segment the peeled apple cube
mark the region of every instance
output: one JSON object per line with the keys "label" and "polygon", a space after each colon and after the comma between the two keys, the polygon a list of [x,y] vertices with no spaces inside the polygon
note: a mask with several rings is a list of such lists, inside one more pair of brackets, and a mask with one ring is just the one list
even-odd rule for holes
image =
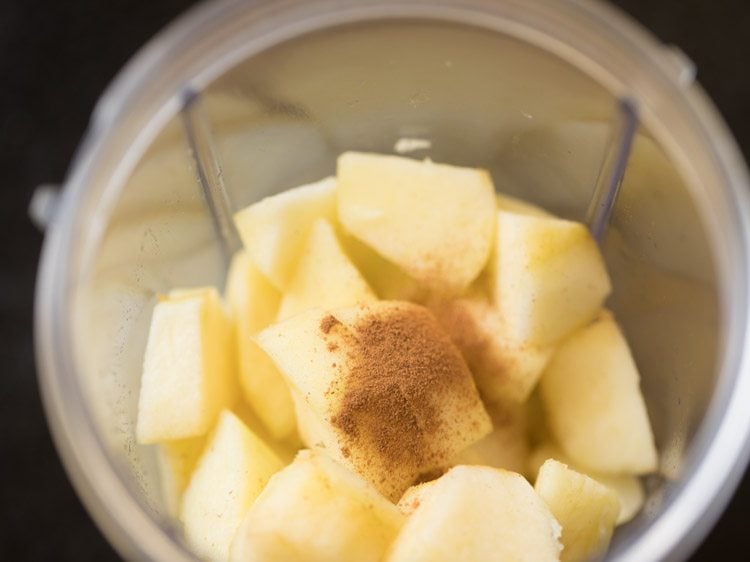
{"label": "peeled apple cube", "polygon": [[566,455],[577,465],[586,470],[609,473],[646,474],[657,469],[657,454],[648,415],[639,384],[640,376],[627,343],[617,324],[610,314],[605,313],[593,324],[578,331],[560,345],[540,380],[540,389],[550,431]]}
{"label": "peeled apple cube", "polygon": [[186,540],[198,555],[214,562],[224,562],[228,559],[231,540],[250,507],[273,474],[280,470],[283,466],[280,460],[262,440],[246,427],[236,415],[228,411],[223,411],[206,448],[199,461],[183,497],[181,514]]}
{"label": "peeled apple cube", "polygon": [[154,307],[145,355],[138,409],[137,438],[140,443],[148,444],[203,435],[211,428],[219,412],[233,403],[237,397],[233,334],[231,324],[217,291],[213,287],[174,291]]}
{"label": "peeled apple cube", "polygon": [[561,562],[585,562],[594,556],[605,552],[608,547],[619,511],[619,504],[617,496],[613,491],[589,477],[570,469],[566,465],[554,460],[548,460],[541,467],[535,485],[535,490],[546,504],[557,521],[562,527],[561,541],[563,545],[563,550],[560,558]]}
{"label": "peeled apple cube", "polygon": [[489,257],[495,230],[495,194],[491,178],[485,170],[464,168],[394,156],[348,152],[338,158],[338,212],[340,222],[347,230],[422,284],[439,292],[460,293],[480,274]]}
{"label": "peeled apple cube", "polygon": [[309,447],[319,448],[369,481],[388,498],[395,501],[421,474],[445,465],[454,455],[490,432],[491,424],[465,362],[428,309],[411,303],[398,301],[377,301],[369,304],[326,311],[314,309],[267,328],[257,336],[258,343],[271,356],[290,385],[297,404],[299,431]]}
{"label": "peeled apple cube", "polygon": [[313,223],[307,240],[303,247],[302,255],[281,302],[278,319],[282,320],[314,307],[326,309],[352,305],[376,300],[376,296],[363,277],[344,252],[331,223],[324,219],[319,219]]}
{"label": "peeled apple cube", "polygon": [[283,440],[294,433],[296,424],[294,411],[288,388],[284,379],[266,353],[258,347],[253,337],[264,328],[273,323],[278,312],[281,294],[259,270],[245,251],[240,251],[234,257],[228,273],[226,293],[231,313],[235,323],[236,342],[240,388],[246,401],[275,439]]}
{"label": "peeled apple cube", "polygon": [[271,479],[246,516],[234,538],[229,559],[232,562],[285,562],[297,560],[308,562],[328,562],[336,560],[348,560],[360,562],[379,562],[401,527],[404,518],[397,508],[378,493],[372,485],[329,458],[324,453],[302,450],[294,461]]}
{"label": "peeled apple cube", "polygon": [[616,494],[619,501],[619,510],[616,522],[618,526],[628,522],[636,516],[645,503],[645,494],[643,486],[639,478],[628,474],[609,474],[582,470],[573,463],[554,445],[550,443],[543,443],[528,456],[527,469],[532,481],[536,480],[540,467],[548,460],[553,459],[567,465],[573,470],[585,474],[611,490]]}
{"label": "peeled apple cube", "polygon": [[461,351],[474,375],[477,386],[486,401],[514,401],[520,403],[526,401],[536,385],[553,352],[553,346],[544,347],[519,343],[510,336],[502,315],[496,306],[484,295],[476,291],[471,291],[465,296],[451,300],[441,299],[430,303],[430,307],[455,344]]}
{"label": "peeled apple cube", "polygon": [[161,494],[169,515],[177,517],[179,513],[183,493],[189,482],[192,473],[202,452],[206,442],[205,436],[164,442],[157,446],[156,454]]}
{"label": "peeled apple cube", "polygon": [[245,248],[258,268],[281,291],[286,289],[295,267],[302,253],[304,244],[313,223],[320,217],[335,221],[336,213],[336,178],[329,177],[314,183],[294,188],[266,198],[234,214],[235,223]]}
{"label": "peeled apple cube", "polygon": [[597,245],[584,225],[580,223],[549,217],[532,216],[500,211],[497,218],[497,233],[494,253],[490,268],[493,299],[501,313],[506,326],[506,332],[515,342],[542,347],[553,344],[594,319],[611,289],[609,277]]}
{"label": "peeled apple cube", "polygon": [[424,490],[416,507],[408,518],[385,561],[390,562],[549,562],[559,560],[561,546],[559,542],[560,527],[547,507],[523,476],[511,472],[485,467],[458,466],[450,470]]}

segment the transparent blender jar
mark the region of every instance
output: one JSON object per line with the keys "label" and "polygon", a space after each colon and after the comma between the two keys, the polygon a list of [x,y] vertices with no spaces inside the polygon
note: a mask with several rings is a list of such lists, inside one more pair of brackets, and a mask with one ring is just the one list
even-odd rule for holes
{"label": "transparent blender jar", "polygon": [[186,130],[186,110],[204,126],[202,139],[221,168],[222,201],[230,210],[334,172],[336,155],[348,149],[392,153],[400,139],[419,139],[413,156],[489,169],[499,190],[540,204],[565,217],[583,220],[603,161],[618,101],[626,97],[637,104],[640,122],[620,194],[602,246],[615,286],[609,304],[622,324],[636,357],[660,455],[660,473],[647,481],[648,501],[638,518],[617,530],[607,560],[684,559],[713,524],[744,470],[748,454],[750,411],[741,402],[750,392],[747,343],[749,255],[747,173],[730,134],[693,80],[692,67],[675,50],[661,45],[617,11],[600,4],[546,0],[387,1],[376,4],[347,0],[220,2],[203,5],[184,16],[148,45],[119,76],[96,108],[89,131],[66,180],[64,193],[46,240],[38,287],[36,319],[40,379],[50,425],[72,481],[102,530],[126,558],[165,561],[193,559],[163,508],[152,450],[135,443],[134,428],[142,361],[150,317],[157,295],[179,286],[223,285],[229,245],[202,183]]}

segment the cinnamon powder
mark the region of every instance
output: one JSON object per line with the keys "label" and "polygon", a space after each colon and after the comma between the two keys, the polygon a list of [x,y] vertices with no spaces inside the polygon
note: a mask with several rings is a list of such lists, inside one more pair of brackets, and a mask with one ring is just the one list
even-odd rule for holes
{"label": "cinnamon powder", "polygon": [[321,320],[320,327],[321,331],[325,334],[328,334],[336,324],[341,324],[333,315],[328,314]]}
{"label": "cinnamon powder", "polygon": [[[464,383],[471,378],[468,368],[455,347],[429,311],[418,305],[399,303],[398,305],[367,314],[347,332],[348,348],[353,350],[349,357],[342,388],[335,389],[341,396],[338,408],[330,420],[342,435],[346,450],[376,449],[379,459],[387,464],[413,467],[432,466],[442,461],[434,436],[447,434],[438,409],[440,401],[434,397],[474,389]],[[325,332],[323,322],[320,329]]]}

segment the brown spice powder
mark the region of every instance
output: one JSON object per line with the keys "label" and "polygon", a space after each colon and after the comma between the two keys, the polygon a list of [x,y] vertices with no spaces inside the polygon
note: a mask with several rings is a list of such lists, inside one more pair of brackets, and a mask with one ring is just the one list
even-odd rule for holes
{"label": "brown spice powder", "polygon": [[324,334],[328,334],[336,324],[340,324],[340,322],[333,316],[329,314],[322,319],[320,323],[320,329]]}
{"label": "brown spice powder", "polygon": [[465,388],[465,381],[471,377],[465,362],[430,312],[423,307],[407,303],[400,304],[368,315],[352,327],[350,348],[355,350],[349,359],[348,372],[342,389],[339,410],[330,418],[334,426],[340,430],[350,450],[361,449],[361,441],[367,442],[367,449],[374,447],[380,459],[389,464],[416,466],[431,465],[444,459],[434,458],[436,449],[432,437],[439,431],[445,432],[445,427],[441,426],[436,397]]}

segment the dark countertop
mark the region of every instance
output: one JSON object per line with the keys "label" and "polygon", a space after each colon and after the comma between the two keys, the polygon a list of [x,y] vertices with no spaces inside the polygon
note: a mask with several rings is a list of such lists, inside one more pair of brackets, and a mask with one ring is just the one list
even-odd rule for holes
{"label": "dark countertop", "polygon": [[[32,305],[35,274],[42,238],[27,219],[27,206],[35,185],[60,181],[86,126],[94,102],[115,73],[147,39],[194,2],[187,0],[160,0],[154,3],[135,0],[84,0],[61,2],[54,0],[3,0],[0,4],[0,224],[0,361],[4,379],[0,392],[0,560],[106,561],[118,559],[86,514],[66,478],[47,431],[36,384],[32,336]],[[664,41],[678,45],[698,64],[698,77],[732,128],[747,159],[750,153],[750,5],[741,0],[716,2],[677,0],[617,0],[620,5]],[[692,560],[745,560],[750,549],[750,477],[746,477],[729,508]]]}

